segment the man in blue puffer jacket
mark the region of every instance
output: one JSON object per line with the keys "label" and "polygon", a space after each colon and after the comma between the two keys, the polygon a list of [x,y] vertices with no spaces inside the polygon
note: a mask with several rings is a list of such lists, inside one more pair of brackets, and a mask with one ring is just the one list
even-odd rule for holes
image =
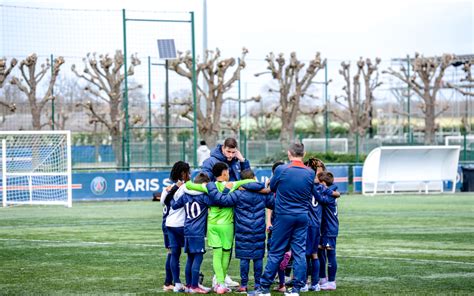
{"label": "man in blue puffer jacket", "polygon": [[[235,256],[240,259],[240,265],[241,285],[236,292],[246,292],[247,288],[250,260],[253,260],[254,266],[254,275],[256,288],[258,288],[263,268],[263,258],[265,254],[265,241],[266,237],[265,220],[265,208],[273,208],[274,204],[273,194],[266,193],[264,184],[256,182],[251,182],[241,186],[242,190],[236,190],[231,192],[227,189],[220,193],[217,189],[214,183],[208,183],[207,187],[210,198],[219,204],[234,204],[235,245]],[[241,179],[246,180],[255,179],[254,171],[248,169],[241,172]]]}
{"label": "man in blue puffer jacket", "polygon": [[236,181],[240,180],[240,172],[247,169],[250,169],[250,165],[249,161],[245,159],[237,148],[237,143],[236,139],[232,138],[227,138],[223,145],[219,144],[212,150],[209,158],[204,161],[202,167],[202,171],[208,175],[212,182],[216,181],[215,177],[212,172],[213,166],[218,162],[222,162],[226,163],[229,167],[229,181]]}

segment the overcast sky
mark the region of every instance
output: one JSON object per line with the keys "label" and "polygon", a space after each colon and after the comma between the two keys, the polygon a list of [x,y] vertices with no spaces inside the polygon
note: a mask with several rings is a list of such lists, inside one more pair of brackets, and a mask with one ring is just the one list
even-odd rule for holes
{"label": "overcast sky", "polygon": [[[416,51],[429,55],[439,55],[445,52],[460,54],[474,54],[474,0],[423,0],[351,1],[335,0],[329,1],[295,0],[291,1],[249,0],[208,0],[208,44],[210,48],[218,47],[227,55],[238,55],[242,46],[246,46],[250,51],[249,58],[263,59],[269,51],[288,53],[295,50],[300,58],[307,59],[313,56],[315,51],[321,51],[323,55],[331,59],[356,59],[360,56],[368,57],[379,56],[383,58],[403,57]],[[196,11],[196,32],[198,41],[202,40],[202,32],[203,0],[138,0],[126,1],[68,0],[29,1],[21,0],[0,0],[2,4],[66,8],[154,10],[158,11]]]}
{"label": "overcast sky", "polygon": [[[249,49],[248,64],[242,75],[242,81],[245,81],[244,98],[248,96],[257,95],[271,76],[265,75],[257,80],[252,74],[265,70],[265,64],[261,62],[270,51],[287,54],[295,50],[299,59],[310,60],[317,50],[330,61],[329,76],[334,82],[328,87],[331,96],[340,92],[340,78],[337,72],[341,60],[356,60],[361,56],[370,58],[381,57],[384,62],[389,63],[391,58],[405,57],[419,51],[426,56],[440,55],[444,53],[465,54],[474,54],[474,0],[390,0],[378,1],[360,0],[356,1],[342,0],[321,1],[311,0],[237,0],[207,0],[208,32],[208,49],[220,48],[223,57],[239,57],[243,45]],[[23,0],[0,0],[1,4],[36,7],[79,9],[118,10],[124,8],[128,10],[177,11],[184,12],[195,11],[197,55],[202,54],[203,10],[203,0],[79,0],[51,0],[45,1]],[[22,32],[17,35],[34,34],[35,24],[19,24],[15,29]],[[71,46],[86,39],[75,32]],[[17,44],[19,50],[26,50],[28,37]],[[52,46],[59,51],[69,39],[65,36],[62,43]],[[106,43],[105,39],[93,42],[95,48]],[[64,13],[71,26],[76,26],[69,14]],[[62,31],[56,32],[54,27],[50,34],[65,35]],[[142,39],[155,34],[144,33],[138,37]],[[58,22],[63,20],[47,19],[45,23]],[[157,35],[150,38],[154,48]],[[60,23],[60,27],[67,31],[67,24]],[[2,28],[5,35],[12,29]],[[121,33],[121,26],[113,27]],[[52,44],[45,43],[49,51]],[[94,31],[101,32],[92,25]],[[321,81],[321,75],[315,79]],[[106,36],[96,35],[100,38]]]}

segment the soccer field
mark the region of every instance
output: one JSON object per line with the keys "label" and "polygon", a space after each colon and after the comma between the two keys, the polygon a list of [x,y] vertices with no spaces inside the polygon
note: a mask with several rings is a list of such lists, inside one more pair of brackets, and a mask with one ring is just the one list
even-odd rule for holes
{"label": "soccer field", "polygon": [[[75,203],[72,208],[53,206],[28,206],[0,208],[0,294],[151,294],[160,293],[163,284],[165,251],[161,231],[161,204],[149,201],[127,202],[105,202]],[[474,294],[474,194],[457,195],[363,196],[343,196],[339,202],[340,235],[338,239],[338,258],[337,291],[316,293],[329,294]],[[202,268],[205,275],[205,285],[210,286],[211,268],[211,253],[207,252]],[[229,273],[235,281],[239,279],[238,260],[233,259]],[[185,256],[182,256],[182,282]]]}

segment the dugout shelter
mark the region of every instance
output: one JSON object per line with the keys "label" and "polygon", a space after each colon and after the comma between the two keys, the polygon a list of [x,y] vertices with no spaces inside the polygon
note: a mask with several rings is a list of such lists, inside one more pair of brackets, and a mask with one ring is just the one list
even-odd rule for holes
{"label": "dugout shelter", "polygon": [[[460,146],[388,146],[386,147],[378,147],[371,151],[365,160],[362,173],[362,192],[364,195],[368,194],[404,192],[415,191],[428,193],[431,192],[443,192],[444,187],[443,182],[450,181],[456,183],[457,170],[458,166],[460,150]],[[453,193],[456,186],[452,186]]]}

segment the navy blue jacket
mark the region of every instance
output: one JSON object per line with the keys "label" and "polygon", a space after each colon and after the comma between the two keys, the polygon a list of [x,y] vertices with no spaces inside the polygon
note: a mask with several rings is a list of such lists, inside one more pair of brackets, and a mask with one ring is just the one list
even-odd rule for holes
{"label": "navy blue jacket", "polygon": [[321,204],[318,201],[320,196],[332,196],[334,192],[330,189],[322,185],[323,184],[316,183],[313,188],[313,192],[312,199],[310,204],[308,213],[309,221],[309,226],[320,228],[321,224],[322,217],[322,213],[323,209]]}
{"label": "navy blue jacket", "polygon": [[206,228],[208,212],[208,207],[211,203],[208,195],[204,193],[200,193],[196,195],[192,195],[188,193],[184,193],[177,201],[171,200],[171,205],[174,210],[183,207],[185,208],[185,214],[186,212],[184,227],[184,233],[185,237],[205,237],[206,233]]}
{"label": "navy blue jacket", "polygon": [[[318,195],[320,196],[315,196],[317,201],[323,206],[323,212],[321,224],[321,236],[332,237],[337,237],[338,235],[339,225],[338,216],[337,199],[329,195],[324,194]],[[333,184],[328,189],[335,191],[337,190],[337,186]]]}
{"label": "navy blue jacket", "polygon": [[236,181],[240,180],[240,172],[246,169],[250,169],[250,163],[246,158],[244,162],[240,162],[237,158],[234,158],[229,162],[222,152],[222,144],[218,144],[211,152],[210,157],[204,161],[201,170],[208,175],[212,182],[216,181],[212,171],[213,166],[218,162],[222,162],[226,163],[229,167],[229,181]]}
{"label": "navy blue jacket", "polygon": [[265,251],[265,241],[266,237],[265,226],[265,208],[273,208],[274,204],[273,194],[264,194],[257,192],[264,188],[264,184],[256,182],[252,182],[241,186],[247,190],[236,190],[231,192],[227,189],[220,193],[213,182],[207,184],[209,195],[213,203],[223,205],[234,205],[235,243],[235,257],[241,259],[260,259],[264,257]]}
{"label": "navy blue jacket", "polygon": [[312,195],[315,174],[314,170],[308,168],[300,161],[292,161],[291,163],[278,166],[275,170],[274,174],[270,182],[270,189],[274,192],[276,192],[275,205],[275,215],[294,215],[307,214]]}

